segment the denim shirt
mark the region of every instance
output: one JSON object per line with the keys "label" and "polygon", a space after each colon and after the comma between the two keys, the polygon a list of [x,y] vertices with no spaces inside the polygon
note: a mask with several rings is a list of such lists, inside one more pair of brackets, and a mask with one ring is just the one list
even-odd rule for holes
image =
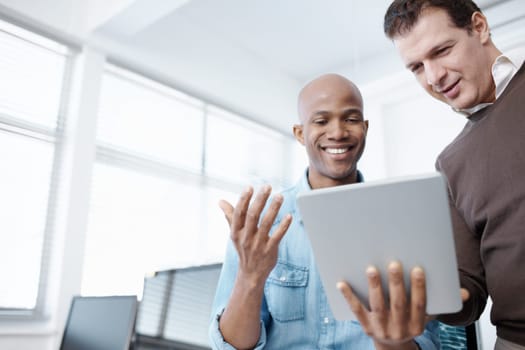
{"label": "denim shirt", "polygon": [[[296,196],[299,192],[311,190],[305,173],[298,184],[282,193],[284,200],[271,232],[276,228],[284,216],[288,213],[292,214],[293,220],[287,232],[280,243],[277,264],[270,274],[265,284],[261,313],[261,324],[260,337],[254,349],[284,349],[289,350],[302,349],[352,349],[361,350],[374,349],[373,340],[365,334],[357,321],[338,321],[334,319],[325,295],[309,241],[305,233],[300,215],[296,206]],[[227,304],[236,276],[238,265],[238,255],[230,240],[227,249],[224,264],[218,284],[213,307],[213,313],[209,333],[213,349],[235,349],[231,345],[225,342],[219,329],[219,318]],[[415,339],[420,348],[426,350],[439,349],[439,327],[437,321],[428,324],[423,334]]]}

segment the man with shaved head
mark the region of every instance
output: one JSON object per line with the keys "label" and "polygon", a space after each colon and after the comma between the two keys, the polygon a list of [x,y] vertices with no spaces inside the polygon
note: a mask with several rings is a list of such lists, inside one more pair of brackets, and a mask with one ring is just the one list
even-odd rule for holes
{"label": "man with shaved head", "polygon": [[[404,283],[393,283],[403,279],[400,264],[394,263],[389,267],[390,295],[402,295],[394,304],[400,309],[393,313],[388,310],[367,310],[358,303],[346,283],[340,286],[351,306],[360,313],[362,319],[370,321],[363,328],[358,322],[335,320],[328,304],[314,260],[313,253],[296,206],[296,197],[299,192],[328,187],[351,184],[363,181],[363,177],[356,167],[364,149],[368,126],[363,114],[363,101],[359,90],[351,81],[339,75],[327,74],[311,81],[301,90],[298,100],[299,124],[293,126],[294,137],[305,147],[310,164],[296,185],[270,198],[271,188],[265,185],[255,196],[251,187],[244,191],[235,207],[223,200],[220,204],[231,228],[231,241],[228,247],[215,298],[210,334],[213,349],[354,349],[358,350],[379,349],[439,349],[436,322],[431,322],[423,329],[424,308],[411,311],[416,306],[424,305],[424,299],[405,300]],[[412,295],[424,295],[424,275],[421,269],[416,269],[411,273]],[[372,291],[377,289],[378,271],[367,271]],[[350,222],[347,229],[352,229]]]}

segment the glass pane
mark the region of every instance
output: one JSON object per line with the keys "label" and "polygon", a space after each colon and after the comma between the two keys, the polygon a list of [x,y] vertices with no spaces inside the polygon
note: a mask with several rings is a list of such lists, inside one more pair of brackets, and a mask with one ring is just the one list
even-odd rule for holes
{"label": "glass pane", "polygon": [[284,178],[285,166],[289,150],[286,142],[287,138],[279,133],[249,122],[237,116],[215,109],[211,109],[208,116],[206,154],[206,170],[207,174],[243,184],[259,184],[263,182],[270,183],[277,186],[281,185]]}
{"label": "glass pane", "polygon": [[304,173],[308,165],[308,159],[305,147],[297,141],[293,140],[290,144],[291,152],[291,172],[292,176],[287,177],[287,181],[291,184],[295,184]]}
{"label": "glass pane", "polygon": [[88,227],[82,287],[82,295],[133,294],[140,294],[145,273],[175,267],[199,264],[203,258],[202,246],[203,190],[195,185],[158,177],[104,164],[97,163],[94,168],[91,210]]}
{"label": "glass pane", "polygon": [[53,145],[45,142],[0,131],[0,159],[2,159],[2,170],[0,174],[0,273],[2,279],[0,286],[0,307],[29,309],[35,307],[37,298],[43,240],[53,159]]}
{"label": "glass pane", "polygon": [[206,189],[206,218],[205,222],[206,228],[206,236],[204,240],[204,249],[206,252],[206,260],[209,262],[216,262],[223,261],[227,242],[230,238],[229,234],[230,230],[223,213],[218,204],[221,199],[230,202],[234,207],[242,190],[235,192],[211,188]]}
{"label": "glass pane", "polygon": [[119,149],[126,150],[160,161],[165,162],[191,170],[200,171],[202,162],[203,126],[204,113],[202,104],[197,103],[174,90],[153,82],[145,83],[143,78],[139,83],[130,73],[131,78],[108,71],[103,77],[99,115],[98,140],[104,144],[115,146]]}
{"label": "glass pane", "polygon": [[56,127],[57,119],[59,115],[60,99],[62,91],[63,78],[66,61],[66,55],[30,42],[34,40],[41,42],[38,36],[24,33],[26,40],[3,31],[6,24],[0,23],[0,75],[0,115],[18,118],[53,129]]}

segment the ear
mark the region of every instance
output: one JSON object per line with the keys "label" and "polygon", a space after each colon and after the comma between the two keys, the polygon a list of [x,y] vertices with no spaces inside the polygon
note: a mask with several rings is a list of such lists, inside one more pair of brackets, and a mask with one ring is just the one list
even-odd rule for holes
{"label": "ear", "polygon": [[299,124],[295,124],[294,126],[293,124],[293,132],[295,139],[303,145],[304,145],[304,138],[303,129],[303,125]]}
{"label": "ear", "polygon": [[484,44],[490,41],[490,29],[486,17],[480,12],[473,12],[471,20],[471,24],[473,33],[479,36],[481,43]]}
{"label": "ear", "polygon": [[367,135],[367,133],[369,126],[369,122],[368,120],[364,120],[364,124],[363,122],[364,127],[365,135]]}

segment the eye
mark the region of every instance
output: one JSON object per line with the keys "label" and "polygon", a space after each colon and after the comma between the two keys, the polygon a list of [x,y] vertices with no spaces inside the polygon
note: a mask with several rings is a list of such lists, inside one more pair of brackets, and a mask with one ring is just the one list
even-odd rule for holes
{"label": "eye", "polygon": [[423,65],[422,63],[417,63],[419,64],[415,64],[410,67],[410,71],[415,74],[419,73],[422,69]]}
{"label": "eye", "polygon": [[348,123],[352,124],[361,123],[362,121],[362,117],[359,115],[352,115],[350,116],[349,116],[344,120]]}
{"label": "eye", "polygon": [[311,122],[314,124],[319,125],[325,125],[327,124],[327,120],[323,118],[317,118],[319,119],[315,119]]}
{"label": "eye", "polygon": [[447,46],[442,48],[441,48],[436,51],[436,56],[438,56],[446,54],[450,51],[451,47],[452,46]]}

